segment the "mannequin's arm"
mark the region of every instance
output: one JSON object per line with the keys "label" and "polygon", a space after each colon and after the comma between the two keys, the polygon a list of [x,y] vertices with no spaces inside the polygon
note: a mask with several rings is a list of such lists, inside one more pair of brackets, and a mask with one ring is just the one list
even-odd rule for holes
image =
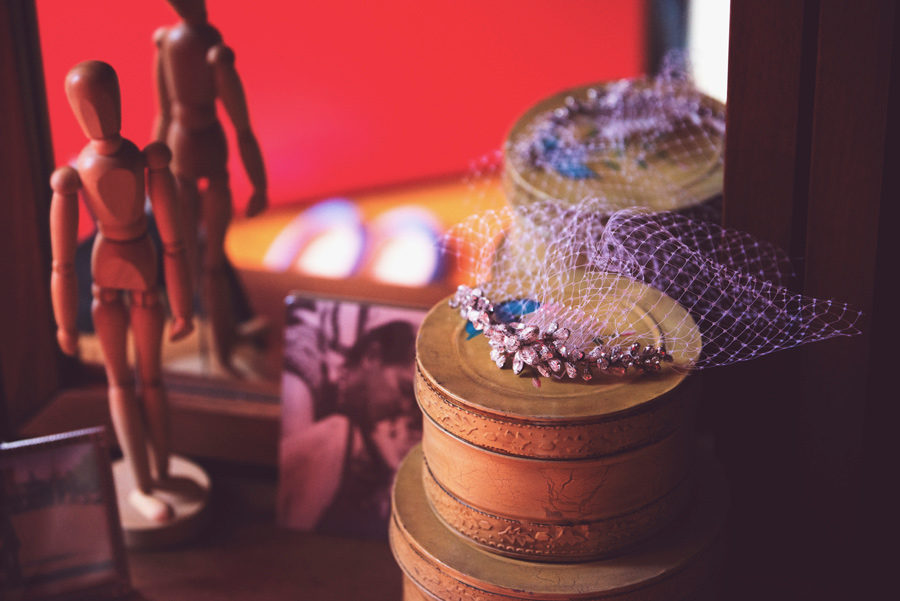
{"label": "mannequin's arm", "polygon": [[246,210],[247,217],[251,217],[264,211],[268,203],[266,173],[260,148],[254,133],[251,127],[244,89],[234,66],[234,52],[225,45],[220,44],[211,48],[207,55],[207,60],[213,67],[218,94],[235,128],[241,157],[243,164],[254,190]]}
{"label": "mannequin's arm", "polygon": [[171,121],[171,104],[163,70],[163,50],[162,46],[164,38],[167,32],[167,28],[163,27],[156,30],[154,34],[154,42],[157,48],[155,57],[154,70],[156,86],[157,108],[158,112],[154,124],[153,134],[153,139],[157,141],[165,142]]}
{"label": "mannequin's arm", "polygon": [[61,167],[54,172],[50,181],[53,192],[50,210],[50,219],[52,258],[51,292],[53,309],[57,324],[57,338],[62,351],[73,356],[77,354],[78,331],[76,326],[77,310],[77,285],[74,262],[77,246],[78,208],[78,194],[81,184],[77,171],[71,167]]}
{"label": "mannequin's arm", "polygon": [[179,223],[175,200],[175,188],[174,179],[168,167],[172,154],[163,142],[153,142],[144,149],[148,167],[148,192],[162,243],[167,294],[174,319],[170,332],[170,340],[177,340],[187,335],[193,330],[192,293],[187,257]]}

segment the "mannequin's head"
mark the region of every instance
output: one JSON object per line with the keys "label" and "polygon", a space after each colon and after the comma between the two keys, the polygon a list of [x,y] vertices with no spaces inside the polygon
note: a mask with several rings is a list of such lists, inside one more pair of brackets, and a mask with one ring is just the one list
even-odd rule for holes
{"label": "mannequin's head", "polygon": [[170,4],[182,19],[191,24],[201,24],[207,22],[207,13],[205,4],[205,0],[168,0]]}
{"label": "mannequin's head", "polygon": [[121,128],[121,104],[119,83],[115,70],[107,63],[91,60],[77,64],[69,72],[65,80],[65,91],[74,114],[86,136],[94,140],[118,138]]}

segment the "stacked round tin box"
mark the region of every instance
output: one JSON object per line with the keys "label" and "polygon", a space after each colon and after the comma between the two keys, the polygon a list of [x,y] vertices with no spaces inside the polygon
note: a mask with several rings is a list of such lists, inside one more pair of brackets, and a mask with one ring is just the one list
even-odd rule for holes
{"label": "stacked round tin box", "polygon": [[[472,336],[458,312],[442,301],[425,317],[417,342],[416,396],[424,418],[423,442],[405,459],[394,487],[390,543],[404,575],[404,600],[553,600],[574,599],[659,600],[706,599],[713,595],[720,532],[724,516],[723,485],[709,456],[697,451],[693,425],[698,393],[695,381],[682,370],[665,368],[657,374],[594,378],[591,382],[523,377],[493,365],[486,336]],[[683,308],[652,288],[629,281],[615,307],[597,306],[595,311],[633,312],[642,342],[665,346],[678,365],[689,365],[701,352],[701,337]],[[529,180],[508,157],[506,177],[511,204],[533,201],[520,190]],[[566,93],[543,102],[565,106]],[[619,276],[609,275],[611,287]]]}

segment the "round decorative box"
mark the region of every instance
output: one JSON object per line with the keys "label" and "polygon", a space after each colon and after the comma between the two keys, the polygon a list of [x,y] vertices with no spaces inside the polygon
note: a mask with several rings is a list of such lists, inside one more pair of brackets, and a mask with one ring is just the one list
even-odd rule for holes
{"label": "round decorative box", "polygon": [[[638,206],[655,211],[681,211],[708,210],[707,204],[721,195],[723,183],[724,125],[725,105],[698,92],[688,83],[668,83],[666,97],[680,103],[681,113],[668,116],[659,129],[636,135],[625,135],[621,143],[592,145],[591,135],[598,135],[595,125],[585,118],[567,116],[564,142],[575,145],[575,151],[561,154],[556,165],[536,164],[532,147],[552,147],[560,142],[546,133],[551,122],[559,123],[559,110],[568,115],[568,107],[596,102],[621,97],[624,81],[600,83],[568,89],[538,102],[514,123],[504,147],[504,184],[506,195],[512,205],[525,207],[550,199],[575,204],[588,197],[601,198],[607,205],[610,211]],[[632,91],[655,93],[653,81],[628,81]],[[612,126],[630,115],[617,115]]]}
{"label": "round decorative box", "polygon": [[699,357],[700,337],[692,320],[678,304],[652,288],[614,276],[607,276],[611,288],[621,282],[620,295],[609,295],[595,311],[624,316],[640,344],[665,345],[676,361],[655,374],[623,376],[599,375],[590,382],[527,378],[497,368],[489,357],[489,346],[483,335],[468,337],[464,319],[444,301],[431,310],[423,322],[417,342],[416,397],[424,414],[422,478],[425,494],[436,516],[454,531],[493,553],[546,562],[585,561],[612,554],[647,539],[671,523],[690,501],[691,487],[692,426],[696,395],[692,380],[671,365],[685,365]]}
{"label": "round decorative box", "polygon": [[720,528],[723,520],[725,500],[722,483],[710,462],[699,460],[698,483],[691,508],[684,517],[649,541],[618,557],[582,563],[544,563],[504,557],[474,546],[451,530],[430,510],[420,474],[424,464],[422,451],[418,446],[409,455],[399,470],[394,487],[390,540],[393,553],[404,574],[404,601],[506,601],[523,600],[540,601],[603,600],[628,601],[674,601],[712,599],[714,594]]}

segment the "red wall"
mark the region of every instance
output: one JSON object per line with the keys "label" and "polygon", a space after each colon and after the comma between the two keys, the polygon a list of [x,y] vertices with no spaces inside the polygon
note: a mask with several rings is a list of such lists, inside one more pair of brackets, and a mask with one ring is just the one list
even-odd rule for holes
{"label": "red wall", "polygon": [[[463,171],[471,160],[499,145],[508,126],[529,104],[561,88],[591,81],[637,75],[643,68],[644,2],[607,0],[415,0],[292,2],[232,0],[209,0],[209,17],[237,53],[237,66],[247,90],[251,114],[268,166],[273,202],[277,204],[385,184]],[[122,86],[124,134],[141,146],[149,140],[154,113],[152,32],[159,26],[173,23],[177,16],[164,0],[121,1],[101,0],[37,0],[56,162],[67,163],[86,143],[65,101],[63,82],[67,70],[78,61],[93,58],[109,61],[118,71]],[[249,189],[232,142],[232,172],[237,206],[244,205]]]}

